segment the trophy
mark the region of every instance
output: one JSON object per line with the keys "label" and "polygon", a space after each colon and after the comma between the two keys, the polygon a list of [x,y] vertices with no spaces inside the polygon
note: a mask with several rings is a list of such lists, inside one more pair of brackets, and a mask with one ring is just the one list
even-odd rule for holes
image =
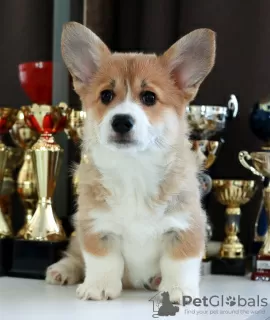
{"label": "trophy", "polygon": [[11,216],[12,212],[11,203],[11,197],[14,192],[15,192],[16,188],[16,183],[13,177],[13,174],[16,169],[21,165],[23,158],[23,152],[20,148],[14,147],[8,147],[8,152],[5,170],[4,173],[0,195],[0,205],[2,213],[4,214],[10,225],[11,225]]}
{"label": "trophy", "polygon": [[[236,117],[238,112],[238,102],[235,95],[231,95],[227,105],[227,107],[223,106],[203,105],[190,105],[186,107],[187,120],[191,129],[191,134],[190,138],[192,143],[192,149],[197,152],[199,158],[203,160],[204,164],[204,170],[208,170],[213,165],[224,142],[220,136],[223,130],[225,129],[227,120]],[[201,172],[198,177],[199,179],[202,197],[205,198],[210,192],[212,188],[212,180],[209,174],[205,172]],[[211,260],[205,254],[202,265],[202,274],[206,274],[210,273],[211,267]],[[207,225],[207,229],[208,241],[212,236],[212,230],[209,222]]]}
{"label": "trophy", "polygon": [[240,207],[250,201],[257,189],[256,184],[254,180],[213,180],[213,188],[215,196],[219,203],[226,206],[225,215],[226,215],[225,230],[225,238],[221,246],[219,256],[214,259],[212,263],[212,273],[215,274],[238,275],[244,275],[246,271],[246,262],[244,248],[238,237],[238,234],[240,230],[240,223],[241,211]]}
{"label": "trophy", "polygon": [[52,203],[52,198],[61,163],[62,155],[63,151],[54,139],[53,134],[61,131],[65,128],[69,111],[68,107],[63,102],[58,106],[40,105],[34,104],[31,106],[22,107],[26,122],[30,128],[41,134],[37,142],[31,147],[31,153],[37,186],[38,194],[38,204],[33,217],[27,225],[21,237],[28,240],[49,241],[58,241],[65,240],[65,234],[60,222],[53,212]]}
{"label": "trophy", "polygon": [[[258,253],[254,262],[254,270],[251,277],[252,280],[257,280],[270,281],[270,227],[269,223],[270,219],[270,186],[269,182],[270,176],[270,151],[253,152],[249,153],[245,151],[241,151],[239,154],[239,159],[242,165],[248,169],[254,174],[260,176],[263,180],[263,203],[264,209],[267,215],[267,219],[268,227],[265,235],[262,236],[263,243]],[[249,165],[247,161],[251,161],[253,164],[253,166]],[[259,220],[257,217],[257,227]]]}
{"label": "trophy", "polygon": [[[75,110],[73,109],[70,115],[67,128],[65,130],[68,137],[69,138],[71,138],[74,143],[77,147],[80,147],[81,141],[82,140],[83,128],[84,121],[86,117],[86,113],[83,111],[79,110]],[[73,191],[76,196],[77,194],[78,177],[75,173],[73,176]],[[84,158],[82,154],[81,159],[82,162]]]}
{"label": "trophy", "polygon": [[47,267],[59,259],[62,251],[66,248],[67,242],[65,233],[60,220],[53,211],[52,197],[54,192],[63,154],[63,150],[55,141],[53,135],[65,129],[67,125],[70,110],[64,102],[56,106],[51,106],[52,92],[52,62],[33,62],[23,64],[19,66],[19,73],[21,84],[27,94],[34,103],[30,106],[25,106],[21,107],[24,117],[25,124],[32,130],[39,134],[39,138],[29,151],[33,165],[34,178],[37,187],[38,201],[33,216],[20,232],[18,236],[14,241],[14,245],[12,266],[9,275],[33,278],[44,278]]}
{"label": "trophy", "polygon": [[84,111],[78,110],[73,109],[70,114],[68,121],[67,128],[65,129],[66,135],[67,133],[68,138],[71,138],[75,144],[79,146],[81,142],[83,133],[83,127],[84,121],[86,117],[86,113]]}
{"label": "trophy", "polygon": [[[249,121],[250,127],[252,131],[263,144],[260,151],[270,151],[270,102],[266,99],[255,104],[250,115]],[[253,246],[253,253],[257,254],[263,243],[268,227],[268,217],[264,203],[262,198],[261,209],[258,214],[256,220],[254,237]],[[264,181],[265,188],[267,185],[267,181]]]}
{"label": "trophy", "polygon": [[190,105],[186,107],[187,120],[191,128],[191,140],[208,140],[219,134],[225,129],[227,120],[236,117],[238,112],[238,103],[237,99],[235,95],[231,95],[227,107],[223,106],[201,105]]}
{"label": "trophy", "polygon": [[[83,127],[84,121],[86,117],[86,113],[83,111],[79,110],[75,110],[73,109],[70,115],[68,125],[65,131],[66,131],[67,136],[72,139],[77,148],[80,147],[81,141],[82,141]],[[78,177],[75,171],[72,178],[73,190],[74,195],[77,196]],[[85,161],[86,157],[85,155],[80,155],[80,161]],[[75,231],[73,231],[71,235],[71,236],[75,236]]]}
{"label": "trophy", "polygon": [[[197,151],[198,156],[203,163],[203,168],[204,170],[208,170],[214,163],[216,159],[221,148],[223,142],[222,140],[218,141],[204,140],[193,140],[192,143],[192,151],[193,149],[196,153]],[[202,195],[203,197],[207,195],[211,191],[212,187],[212,181],[211,176],[204,172],[200,172],[199,177]]]}
{"label": "trophy", "polygon": [[[259,280],[270,281],[270,265],[268,261],[270,256],[269,245],[269,217],[270,213],[269,202],[269,193],[270,185],[269,187],[270,171],[270,100],[265,99],[255,104],[250,115],[249,122],[251,130],[263,144],[259,151],[249,153],[246,151],[241,151],[239,154],[239,160],[242,165],[256,175],[261,177],[263,186],[263,196],[261,209],[257,217],[255,227],[255,233],[253,247],[254,270],[251,277],[252,280]],[[249,160],[253,165],[249,164]]]}
{"label": "trophy", "polygon": [[[2,192],[2,190],[4,177],[7,161],[11,149],[5,145],[3,141],[3,137],[9,130],[15,121],[18,110],[15,109],[2,107],[0,110],[0,188]],[[12,232],[10,220],[7,215],[5,215],[0,207],[0,275],[6,274],[10,267],[11,259],[12,247],[12,243],[10,238],[12,237]]]}
{"label": "trophy", "polygon": [[16,121],[10,130],[10,135],[14,143],[24,151],[24,157],[23,164],[18,174],[17,183],[17,191],[19,194],[23,203],[25,211],[25,223],[21,230],[19,231],[18,235],[21,236],[26,226],[30,221],[32,219],[37,202],[37,190],[36,183],[34,175],[34,171],[30,147],[38,140],[39,134],[28,127],[25,122],[23,112],[19,111],[17,115],[17,119]]}

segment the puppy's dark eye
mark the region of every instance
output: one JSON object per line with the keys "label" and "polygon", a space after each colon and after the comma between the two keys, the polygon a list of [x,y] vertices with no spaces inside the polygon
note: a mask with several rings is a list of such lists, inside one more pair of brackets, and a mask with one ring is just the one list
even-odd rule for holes
{"label": "puppy's dark eye", "polygon": [[100,94],[100,98],[103,104],[107,105],[108,104],[112,101],[115,95],[113,91],[111,90],[103,90]]}
{"label": "puppy's dark eye", "polygon": [[149,91],[145,91],[141,93],[140,98],[143,104],[147,106],[153,106],[156,102],[156,94],[153,92]]}

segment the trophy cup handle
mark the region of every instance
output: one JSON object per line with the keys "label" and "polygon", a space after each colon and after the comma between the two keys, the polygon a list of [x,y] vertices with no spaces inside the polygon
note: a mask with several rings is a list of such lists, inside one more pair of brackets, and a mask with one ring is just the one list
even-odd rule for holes
{"label": "trophy cup handle", "polygon": [[233,94],[231,95],[230,96],[230,100],[228,102],[228,107],[229,113],[231,118],[235,118],[237,116],[238,112],[238,101],[235,95]]}
{"label": "trophy cup handle", "polygon": [[252,166],[246,161],[253,159],[247,151],[240,151],[238,157],[240,162],[243,166],[244,167],[252,172],[252,173],[261,177],[264,178],[264,176]]}

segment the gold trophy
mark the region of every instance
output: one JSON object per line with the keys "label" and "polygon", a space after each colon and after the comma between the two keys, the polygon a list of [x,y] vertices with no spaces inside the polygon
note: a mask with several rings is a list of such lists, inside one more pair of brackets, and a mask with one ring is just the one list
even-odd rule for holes
{"label": "gold trophy", "polygon": [[28,127],[25,122],[23,112],[19,111],[17,115],[17,119],[16,121],[10,130],[10,134],[12,139],[14,143],[24,151],[24,157],[23,164],[18,174],[17,183],[17,190],[22,200],[24,206],[25,212],[25,224],[18,234],[20,237],[23,232],[26,226],[31,220],[35,210],[37,202],[37,192],[36,181],[35,181],[33,164],[31,156],[31,151],[30,149],[37,140],[39,136],[39,134]]}
{"label": "gold trophy", "polygon": [[[261,177],[263,180],[264,187],[263,192],[263,202],[264,208],[268,218],[268,226],[266,234],[263,238],[264,242],[258,253],[254,262],[255,269],[252,273],[251,278],[253,280],[257,280],[270,281],[270,223],[269,225],[270,217],[270,186],[269,182],[270,176],[270,149],[264,148],[265,151],[253,152],[249,153],[246,151],[241,151],[239,154],[239,160],[242,165],[249,170],[254,174]],[[253,166],[248,163],[248,160],[252,162]]]}
{"label": "gold trophy", "polygon": [[[197,151],[199,160],[203,159],[204,165],[204,170],[208,170],[214,163],[224,141],[221,137],[222,133],[226,126],[228,120],[236,117],[238,112],[238,101],[235,95],[231,94],[227,106],[209,105],[194,105],[192,104],[186,107],[186,113],[188,122],[191,129],[191,137],[190,135],[193,150]],[[200,187],[204,205],[207,210],[207,195],[211,192],[212,186],[212,180],[210,175],[205,172],[199,174]],[[211,259],[205,255],[202,264],[202,274],[209,274],[211,267]],[[207,230],[208,240],[210,240],[212,236],[212,229],[209,223],[207,225]]]}
{"label": "gold trophy", "polygon": [[13,177],[13,174],[16,168],[17,168],[21,165],[23,158],[23,152],[20,148],[14,147],[8,147],[8,153],[6,165],[0,194],[0,205],[2,212],[5,216],[11,226],[11,219],[12,211],[11,198],[12,194],[16,191],[16,183]]}
{"label": "gold trophy", "polygon": [[[65,130],[68,137],[68,138],[73,139],[72,140],[77,148],[81,148],[80,147],[82,141],[83,129],[84,121],[86,117],[86,113],[85,112],[81,110],[77,110],[73,109],[70,115],[67,128]],[[78,196],[77,195],[78,177],[76,173],[74,173],[72,178],[73,190],[74,195]],[[83,155],[80,156],[80,161],[84,161],[86,157]],[[75,236],[75,231],[71,232],[71,236]]]}
{"label": "gold trophy", "polygon": [[61,147],[55,142],[53,134],[63,131],[66,127],[71,109],[70,110],[65,103],[61,103],[57,106],[32,104],[32,106],[25,106],[21,108],[24,115],[25,122],[31,130],[36,131],[40,136],[36,143],[31,147],[30,152],[33,164],[35,179],[37,185],[38,201],[36,209],[32,218],[24,227],[19,236],[14,242],[13,264],[9,274],[15,276],[19,276],[34,278],[44,278],[46,268],[60,258],[62,251],[66,248],[67,244],[66,236],[60,219],[55,215],[52,204],[52,197],[54,192],[63,154]]}
{"label": "gold trophy", "polygon": [[[21,277],[38,278],[44,279],[46,270],[48,266],[56,262],[61,256],[62,252],[67,246],[66,236],[60,220],[54,213],[53,209],[52,198],[54,192],[63,154],[63,151],[55,141],[53,135],[65,129],[67,124],[70,111],[66,104],[62,103],[56,106],[52,106],[53,70],[53,65],[52,61],[34,61],[32,62],[22,63],[18,66],[19,72],[19,80],[24,91],[33,104],[30,106],[21,107],[25,123],[29,128],[37,133],[40,137],[26,154],[25,165],[29,166],[33,165],[34,176],[27,176],[28,181],[36,183],[38,198],[37,206],[31,219],[23,228],[13,243],[13,254],[12,263],[9,275]],[[28,192],[33,195],[33,183],[23,196],[29,196]],[[25,172],[31,172],[28,167]],[[32,143],[33,142],[29,142],[29,147]]]}
{"label": "gold trophy", "polygon": [[70,114],[68,121],[67,127],[65,130],[66,133],[69,138],[71,138],[76,145],[80,145],[82,139],[83,131],[83,127],[84,121],[86,117],[86,113],[84,111],[78,110],[73,109]]}
{"label": "gold trophy", "polygon": [[225,233],[226,236],[221,246],[219,257],[213,260],[212,267],[212,273],[215,274],[240,275],[244,275],[246,271],[246,263],[244,249],[243,245],[238,238],[238,234],[240,230],[240,223],[241,211],[240,207],[250,201],[257,189],[256,184],[254,180],[213,180],[213,188],[215,196],[219,203],[227,207],[225,211],[226,216]]}
{"label": "gold trophy", "polygon": [[63,151],[54,139],[53,134],[61,131],[65,129],[70,111],[66,104],[62,103],[57,106],[41,105],[34,104],[31,106],[22,107],[26,123],[31,129],[36,131],[41,134],[37,142],[31,147],[31,153],[37,186],[38,194],[38,204],[32,219],[25,228],[22,237],[27,240],[50,241],[61,241],[66,239],[65,233],[59,220],[53,212],[52,203],[52,198],[62,159]]}
{"label": "gold trophy", "polygon": [[[0,161],[0,178],[1,192],[2,194],[3,183],[8,157],[12,156],[12,149],[6,146],[3,141],[4,136],[9,130],[12,126],[15,121],[18,110],[16,109],[2,107],[0,110],[0,146],[1,150]],[[10,223],[10,219],[4,214],[1,207],[0,214],[0,238],[11,236],[12,232]],[[9,167],[7,172],[9,176],[10,175]]]}
{"label": "gold trophy", "polygon": [[[7,160],[11,149],[4,145],[3,137],[8,131],[13,124],[16,119],[16,115],[18,110],[10,108],[1,107],[0,110],[0,188],[2,191],[3,182],[6,166]],[[11,260],[12,244],[10,240],[12,236],[11,222],[9,218],[3,213],[2,208],[0,208],[0,275],[6,274],[6,273],[10,267]]]}
{"label": "gold trophy", "polygon": [[204,169],[207,170],[213,165],[217,158],[221,146],[223,142],[222,141],[202,140],[193,140],[192,143],[192,149],[198,153],[198,155],[201,159],[202,160]]}
{"label": "gold trophy", "polygon": [[[84,121],[86,117],[86,113],[83,111],[79,110],[75,110],[73,109],[70,115],[67,128],[65,130],[68,137],[69,138],[71,138],[74,143],[79,148],[82,140],[83,131],[83,127]],[[77,194],[78,177],[75,173],[73,176],[73,191],[76,196]],[[85,156],[81,155],[81,161],[84,161]]]}
{"label": "gold trophy", "polygon": [[186,107],[186,111],[188,123],[191,128],[191,140],[208,140],[213,138],[216,134],[221,132],[225,129],[226,125],[228,119],[235,118],[238,113],[238,102],[236,96],[232,94],[226,106],[205,105],[190,105]]}

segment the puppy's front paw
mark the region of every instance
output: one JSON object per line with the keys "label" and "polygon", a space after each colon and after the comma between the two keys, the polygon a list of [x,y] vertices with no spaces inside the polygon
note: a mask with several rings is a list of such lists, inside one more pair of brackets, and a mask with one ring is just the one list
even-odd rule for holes
{"label": "puppy's front paw", "polygon": [[98,281],[92,281],[88,279],[85,279],[84,283],[78,286],[76,293],[76,294],[79,299],[86,300],[103,300],[114,299],[121,295],[122,288],[122,284],[121,280],[112,279],[105,281],[102,280]]}
{"label": "puppy's front paw", "polygon": [[168,292],[169,294],[170,301],[173,303],[179,304],[183,305],[183,298],[184,296],[188,296],[192,298],[193,299],[199,297],[199,287],[197,286],[181,286],[181,284],[172,283],[171,281],[162,281],[159,287],[159,291],[162,292]]}

